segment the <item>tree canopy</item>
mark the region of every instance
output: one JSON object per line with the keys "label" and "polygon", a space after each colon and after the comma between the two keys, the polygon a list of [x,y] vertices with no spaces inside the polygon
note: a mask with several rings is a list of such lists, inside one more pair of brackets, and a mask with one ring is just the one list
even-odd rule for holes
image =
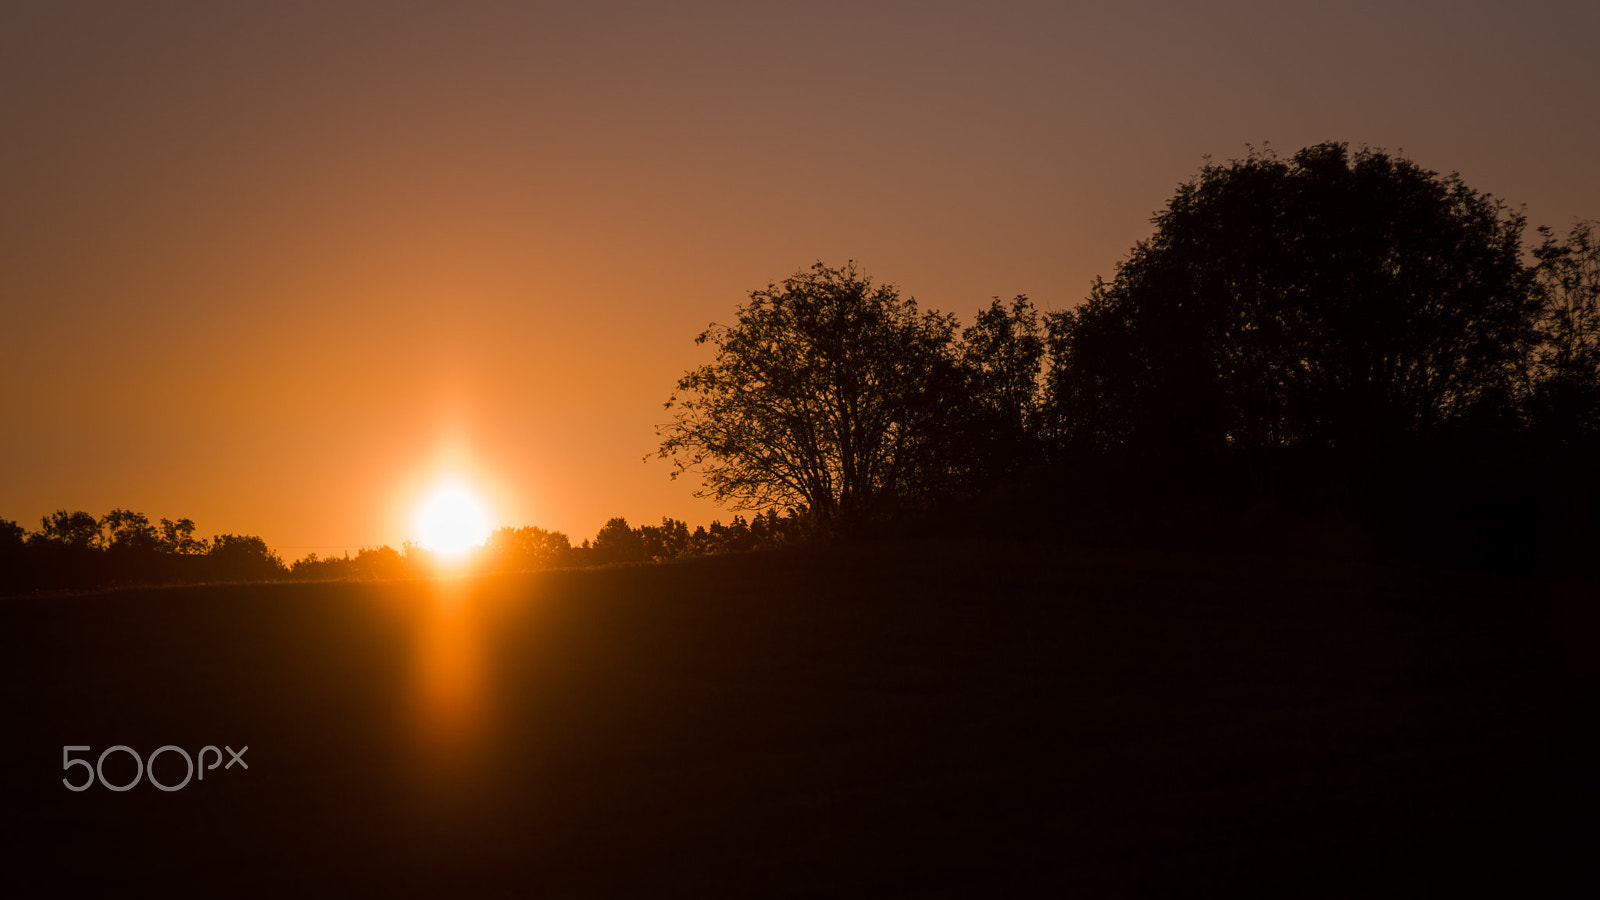
{"label": "tree canopy", "polygon": [[715,361],[685,373],[666,407],[677,412],[672,423],[662,427],[659,457],[674,459],[676,475],[693,470],[705,483],[699,494],[742,508],[803,507],[823,523],[864,518],[918,494],[937,423],[940,402],[956,381],[948,350],[955,338],[954,318],[920,310],[914,299],[902,297],[892,285],[876,285],[853,264],[831,269],[820,262],[774,286],[752,292],[733,326],[711,326],[696,341],[716,346]]}
{"label": "tree canopy", "polygon": [[1541,228],[1542,242],[1535,251],[1538,294],[1541,304],[1540,343],[1530,366],[1529,405],[1534,427],[1564,443],[1592,441],[1600,436],[1600,225],[1590,220],[1575,223],[1565,237],[1558,240],[1550,228]]}
{"label": "tree canopy", "polygon": [[1156,234],[1135,247],[1110,283],[1098,282],[1083,307],[1052,317],[1051,408],[1069,442],[1169,461],[1233,454],[1261,454],[1296,445],[1356,454],[1411,438],[1431,436],[1479,406],[1499,402],[1512,390],[1519,365],[1535,342],[1538,308],[1521,255],[1522,217],[1461,183],[1382,152],[1329,143],[1303,149],[1287,161],[1259,151],[1225,165],[1206,165],[1154,218]]}

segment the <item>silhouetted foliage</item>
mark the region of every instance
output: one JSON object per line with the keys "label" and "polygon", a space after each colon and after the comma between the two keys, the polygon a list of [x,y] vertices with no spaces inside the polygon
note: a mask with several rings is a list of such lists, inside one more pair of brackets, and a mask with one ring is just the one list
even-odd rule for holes
{"label": "silhouetted foliage", "polygon": [[673,559],[689,555],[691,546],[691,535],[686,522],[664,517],[660,526],[640,526],[637,530],[646,558],[658,560]]}
{"label": "silhouetted foliage", "polygon": [[314,552],[288,566],[289,575],[298,580],[358,580],[363,581],[403,579],[428,574],[428,569],[420,551],[413,545],[407,544],[403,553],[386,545],[375,548],[361,548],[353,558],[348,552],[339,557],[320,558]]}
{"label": "silhouetted foliage", "polygon": [[402,578],[408,574],[407,561],[400,552],[389,546],[384,545],[376,548],[363,548],[359,551],[355,560],[357,577],[374,580],[386,580]]}
{"label": "silhouetted foliage", "polygon": [[[725,528],[720,536],[723,541],[723,552],[747,552],[755,548],[756,540],[747,521],[740,515],[735,515],[729,525]],[[717,536],[717,530],[713,528],[713,535]]]}
{"label": "silhouetted foliage", "polygon": [[776,509],[769,509],[754,518],[750,526],[758,547],[772,547],[803,542],[806,536],[804,519],[797,510],[790,509],[787,516],[780,518]]}
{"label": "silhouetted foliage", "polygon": [[554,564],[570,554],[572,549],[569,538],[563,533],[530,526],[515,528],[507,526],[493,532],[486,543],[483,553],[488,566],[504,571],[516,571],[538,569]]}
{"label": "silhouetted foliage", "polygon": [[[595,537],[574,547],[565,533],[530,526],[498,528],[466,562],[466,571],[530,571],[554,567],[668,560],[774,547],[803,541],[806,531],[801,515],[793,509],[783,518],[771,508],[748,522],[738,515],[729,526],[716,521],[691,530],[685,522],[664,516],[661,524],[631,527],[623,517],[610,518]],[[292,577],[302,580],[382,580],[433,576],[440,570],[431,552],[408,542],[400,552],[386,546],[362,549],[356,556],[319,558],[314,552],[288,568]]]}
{"label": "silhouetted foliage", "polygon": [[105,537],[107,548],[113,552],[133,554],[151,554],[160,550],[160,537],[145,515],[123,509],[114,509],[100,521]]}
{"label": "silhouetted foliage", "polygon": [[20,550],[25,546],[26,532],[18,523],[10,520],[0,519],[0,552],[9,552],[15,550]]}
{"label": "silhouetted foliage", "polygon": [[874,284],[851,263],[836,269],[818,263],[777,285],[752,292],[733,327],[712,326],[695,340],[716,346],[716,361],[684,374],[666,408],[677,411],[674,421],[663,428],[659,457],[674,459],[676,471],[700,473],[706,487],[697,493],[741,509],[802,505],[825,524],[867,519],[927,492],[915,476],[929,469],[941,412],[939,402],[956,378],[949,354],[955,333],[954,319],[931,311],[925,313],[891,286]]}
{"label": "silhouetted foliage", "polygon": [[313,552],[289,565],[291,577],[301,580],[336,580],[349,575],[348,554],[343,558],[324,558]]}
{"label": "silhouetted foliage", "polygon": [[631,529],[624,518],[616,517],[609,520],[596,535],[592,547],[596,560],[602,562],[630,562],[643,561],[648,558],[644,541],[638,533]]}
{"label": "silhouetted foliage", "polygon": [[1544,239],[1534,254],[1538,261],[1535,271],[1541,304],[1540,344],[1532,362],[1529,413],[1534,427],[1558,442],[1570,445],[1591,442],[1600,436],[1600,236],[1598,223],[1588,221],[1575,224],[1564,239],[1558,240],[1549,228],[1538,229]]}
{"label": "silhouetted foliage", "polygon": [[1400,442],[1434,438],[1481,406],[1508,396],[1535,338],[1537,302],[1520,259],[1523,218],[1466,187],[1456,175],[1442,176],[1383,153],[1332,143],[1306,148],[1286,162],[1258,151],[1225,166],[1207,165],[1154,219],[1157,234],[1136,246],[1110,283],[1098,282],[1084,306],[1050,317],[1052,361],[1048,392],[1053,424],[1068,448],[1129,454],[1182,482],[1226,459],[1248,470],[1257,488],[1269,491],[1281,451],[1298,448],[1350,462],[1375,459]]}
{"label": "silhouetted foliage", "polygon": [[661,524],[632,527],[621,517],[610,519],[592,541],[585,540],[579,549],[561,555],[560,561],[582,564],[655,560],[659,561],[767,549],[800,543],[807,539],[809,528],[806,517],[799,510],[791,509],[783,517],[773,508],[748,519],[738,514],[727,525],[718,520],[691,529],[684,521],[664,517]]}
{"label": "silhouetted foliage", "polygon": [[212,570],[219,580],[270,580],[287,573],[287,568],[277,554],[270,549],[262,538],[255,536],[220,534],[212,540],[208,558],[212,563]]}
{"label": "silhouetted foliage", "polygon": [[0,519],[0,593],[12,593],[25,587],[29,578],[26,538],[26,531],[17,523],[10,520]]}
{"label": "silhouetted foliage", "polygon": [[100,522],[87,512],[59,510],[49,516],[42,518],[40,530],[31,536],[31,540],[64,548],[83,551],[100,548],[103,544]]}
{"label": "silhouetted foliage", "polygon": [[40,529],[26,537],[27,554],[22,561],[26,571],[13,578],[25,586],[43,586],[73,588],[92,586],[105,582],[104,542],[99,521],[87,512],[59,510],[42,518]]}
{"label": "silhouetted foliage", "polygon": [[161,537],[160,541],[163,552],[182,555],[204,555],[210,551],[209,541],[194,538],[195,523],[191,519],[182,518],[175,521],[164,518],[160,520]]}
{"label": "silhouetted foliage", "polygon": [[962,331],[958,352],[961,382],[959,391],[944,399],[947,410],[944,451],[946,469],[968,488],[989,486],[1012,472],[1043,461],[1039,415],[1042,397],[1040,378],[1045,349],[1045,333],[1036,310],[1025,296],[1018,295],[1007,308],[997,297],[978,314],[973,324]]}
{"label": "silhouetted foliage", "polygon": [[116,585],[188,583],[208,581],[247,581],[277,578],[287,573],[286,567],[259,536],[220,535],[215,542],[194,538],[191,519],[163,520],[159,531],[143,513],[118,508],[98,519],[86,512],[61,510],[42,518],[39,530],[28,535],[14,523],[0,522],[0,589],[8,593],[44,589],[88,589]]}

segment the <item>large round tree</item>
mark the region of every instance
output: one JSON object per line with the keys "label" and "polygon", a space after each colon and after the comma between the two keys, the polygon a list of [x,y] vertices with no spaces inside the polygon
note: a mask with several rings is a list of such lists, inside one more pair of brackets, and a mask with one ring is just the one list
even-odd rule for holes
{"label": "large round tree", "polygon": [[1538,309],[1520,253],[1524,218],[1463,184],[1458,175],[1443,176],[1386,153],[1329,142],[1302,150],[1287,161],[1259,151],[1225,165],[1208,164],[1154,217],[1155,235],[1135,247],[1109,283],[1098,282],[1085,305],[1052,319],[1051,404],[1062,433],[1081,446],[1134,453],[1149,459],[1182,463],[1223,456],[1265,454],[1293,446],[1364,455],[1412,438],[1427,437],[1507,392],[1533,338]]}
{"label": "large round tree", "polygon": [[663,428],[659,456],[674,459],[679,472],[694,471],[704,480],[702,494],[740,508],[803,507],[824,524],[870,517],[922,490],[937,462],[930,458],[941,397],[948,397],[953,371],[949,351],[956,332],[954,318],[920,310],[891,285],[875,285],[852,264],[832,269],[820,263],[776,285],[752,292],[733,326],[713,326],[696,339],[716,346],[715,361],[684,374],[667,406],[676,419]]}

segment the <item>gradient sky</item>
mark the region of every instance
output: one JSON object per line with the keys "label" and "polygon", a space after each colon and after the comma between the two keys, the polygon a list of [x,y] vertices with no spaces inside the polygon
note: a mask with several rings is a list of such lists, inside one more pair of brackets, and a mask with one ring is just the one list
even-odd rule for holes
{"label": "gradient sky", "polygon": [[1102,3],[412,3],[8,2],[0,5],[0,428],[0,515],[33,530],[55,508],[194,518],[200,533],[257,533],[287,559],[414,539],[408,512],[435,476],[459,471],[486,491],[498,523],[560,529],[579,541],[619,514],[634,524],[731,518],[650,455],[675,378],[710,356],[692,340],[710,321],[727,322],[748,293],[820,260],[836,266],[851,258],[925,305],[969,319],[989,297],[1026,293],[1045,309],[1071,308],[1151,229],[1149,218],[1200,165],[1267,144],[1285,154],[1327,139],[1393,150],[1522,208],[1533,226],[1600,217],[1600,70],[1594,65],[1600,6],[1592,3]]}

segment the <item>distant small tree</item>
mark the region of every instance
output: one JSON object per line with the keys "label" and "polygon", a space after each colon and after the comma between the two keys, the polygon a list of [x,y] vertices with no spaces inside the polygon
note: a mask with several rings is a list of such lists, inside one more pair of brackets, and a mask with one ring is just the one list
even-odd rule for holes
{"label": "distant small tree", "polygon": [[372,580],[391,580],[403,578],[408,574],[405,562],[398,550],[386,545],[375,548],[360,548],[354,561],[354,569],[357,577]]}
{"label": "distant small tree", "polygon": [[16,522],[0,518],[0,589],[12,588],[23,582],[26,560],[26,531]]}
{"label": "distant small tree", "polygon": [[324,567],[324,562],[316,552],[309,552],[306,556],[289,564],[290,574],[295,578],[308,580],[322,577]]}
{"label": "distant small tree", "polygon": [[215,577],[227,580],[250,581],[271,580],[286,574],[288,570],[281,559],[268,546],[262,538],[255,536],[220,534],[213,539],[208,555]]}
{"label": "distant small tree", "polygon": [[783,527],[775,509],[769,509],[763,513],[756,515],[750,523],[750,531],[755,540],[756,546],[774,546],[784,542]]}
{"label": "distant small tree", "polygon": [[20,549],[25,544],[26,532],[17,522],[0,518],[0,549]]}
{"label": "distant small tree", "polygon": [[[361,556],[353,557],[346,551],[343,555],[321,558],[313,552],[289,566],[289,575],[300,580],[352,580],[363,578],[385,577],[371,572],[369,567],[365,570],[359,560]],[[363,549],[368,553],[372,551]]]}
{"label": "distant small tree", "polygon": [[163,517],[160,521],[160,548],[164,553],[183,555],[204,555],[210,551],[209,541],[194,538],[195,524],[191,519],[183,518],[174,521]]}
{"label": "distant small tree", "polygon": [[105,550],[104,570],[106,578],[115,583],[132,584],[158,582],[172,575],[160,554],[159,536],[147,517],[141,513],[119,508],[113,510],[101,519],[102,539]]}
{"label": "distant small tree", "polygon": [[114,552],[125,553],[154,553],[161,549],[160,536],[144,514],[118,508],[103,517],[100,524],[106,536],[107,547]]}
{"label": "distant small tree", "polygon": [[735,515],[724,532],[724,550],[728,552],[745,552],[755,548],[757,539],[749,524],[742,515]]}
{"label": "distant small tree", "polygon": [[720,554],[728,551],[728,546],[729,529],[719,520],[713,519],[706,528],[701,544],[701,554]]}
{"label": "distant small tree", "polygon": [[570,540],[564,533],[528,526],[516,529],[506,525],[492,533],[485,545],[485,556],[493,567],[510,570],[536,569],[551,564],[561,555],[571,550]]}
{"label": "distant small tree", "polygon": [[688,555],[690,548],[690,534],[686,522],[663,516],[661,526],[642,526],[636,529],[643,544],[646,557],[653,559],[672,559]]}
{"label": "distant small tree", "polygon": [[638,533],[634,531],[622,517],[616,517],[609,520],[598,532],[593,543],[593,549],[599,562],[626,562],[645,561],[647,557],[644,543]]}
{"label": "distant small tree", "polygon": [[103,544],[101,524],[93,515],[83,511],[69,512],[65,510],[58,510],[49,516],[42,518],[40,531],[35,533],[31,539],[38,542],[79,550],[99,549]]}

